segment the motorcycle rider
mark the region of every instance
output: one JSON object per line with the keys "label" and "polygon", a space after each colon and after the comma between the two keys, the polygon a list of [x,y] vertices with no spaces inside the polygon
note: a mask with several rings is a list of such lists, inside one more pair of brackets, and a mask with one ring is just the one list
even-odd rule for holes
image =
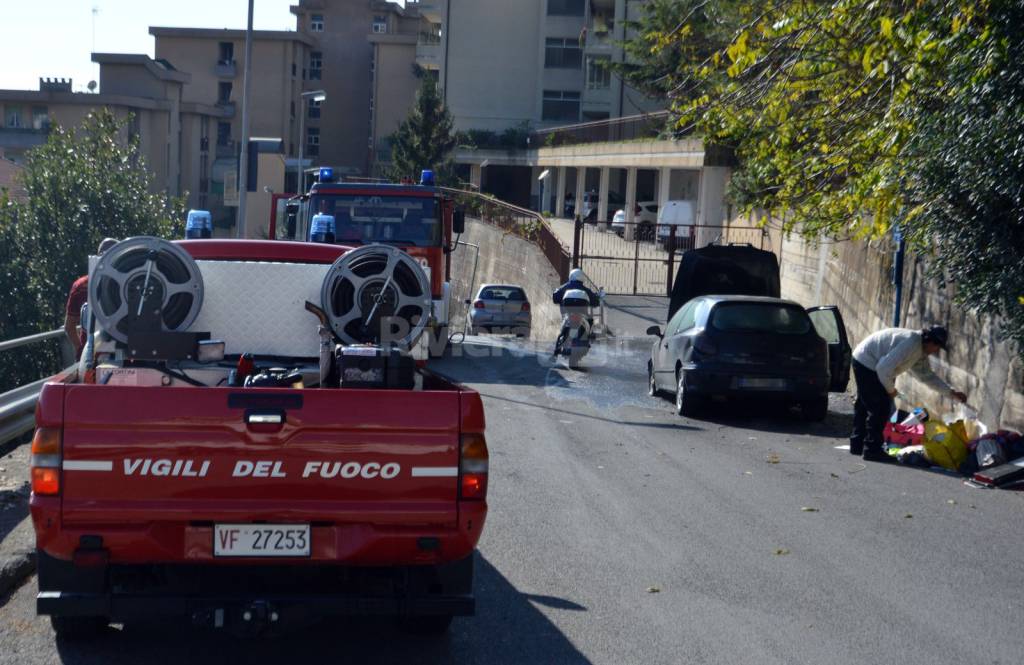
{"label": "motorcycle rider", "polygon": [[[552,297],[554,304],[561,305],[565,293],[571,290],[580,290],[587,294],[590,306],[596,306],[600,304],[600,300],[603,293],[595,293],[584,284],[584,274],[581,269],[577,268],[570,271],[568,281],[553,292]],[[569,332],[567,325],[563,324],[556,343],[553,355],[557,355],[561,343]],[[593,322],[588,316],[588,321],[592,328]]]}

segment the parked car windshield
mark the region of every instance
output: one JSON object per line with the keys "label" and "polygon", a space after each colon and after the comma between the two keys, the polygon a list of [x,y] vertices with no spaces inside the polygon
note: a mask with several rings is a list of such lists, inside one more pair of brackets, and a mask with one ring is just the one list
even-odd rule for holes
{"label": "parked car windshield", "polygon": [[747,303],[743,302],[731,303],[718,303],[712,311],[710,325],[714,329],[725,332],[745,332],[799,335],[808,333],[811,329],[811,321],[804,310],[794,306],[780,305],[769,303]]}
{"label": "parked car windshield", "polygon": [[324,194],[312,196],[309,215],[322,213],[334,216],[336,228],[335,234],[336,242],[343,244],[354,242],[366,244],[376,242],[391,243],[424,247],[439,246],[442,240],[442,227],[437,217],[434,199],[425,197],[397,196],[359,196]]}

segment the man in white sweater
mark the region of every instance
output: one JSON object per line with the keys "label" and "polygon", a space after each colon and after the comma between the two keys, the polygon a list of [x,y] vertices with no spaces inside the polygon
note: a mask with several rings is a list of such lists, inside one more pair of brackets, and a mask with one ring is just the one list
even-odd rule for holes
{"label": "man in white sweater", "polygon": [[948,334],[943,326],[931,326],[921,330],[890,328],[879,331],[862,340],[853,353],[853,371],[857,387],[853,429],[850,440],[850,452],[871,461],[889,462],[893,460],[883,449],[883,428],[893,409],[892,398],[897,395],[895,384],[896,377],[907,371],[941,393],[949,395],[965,403],[967,394],[955,390],[933,372],[929,364],[928,357],[946,349]]}

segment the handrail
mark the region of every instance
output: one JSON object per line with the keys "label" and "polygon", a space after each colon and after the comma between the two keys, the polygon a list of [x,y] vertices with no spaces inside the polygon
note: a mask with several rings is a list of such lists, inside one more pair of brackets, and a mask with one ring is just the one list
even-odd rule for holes
{"label": "handrail", "polygon": [[65,334],[65,329],[57,329],[47,332],[39,333],[8,341],[0,342],[0,352],[37,342],[59,337]]}
{"label": "handrail", "polygon": [[56,338],[63,338],[62,351],[67,368],[55,375],[29,383],[0,394],[0,447],[34,428],[34,411],[42,385],[53,380],[62,380],[78,369],[69,353],[70,343],[63,328],[0,342],[0,352]]}

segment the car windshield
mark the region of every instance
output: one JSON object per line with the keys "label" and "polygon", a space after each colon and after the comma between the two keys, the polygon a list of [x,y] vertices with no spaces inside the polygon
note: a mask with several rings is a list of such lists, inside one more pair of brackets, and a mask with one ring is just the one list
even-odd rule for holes
{"label": "car windshield", "polygon": [[317,213],[333,215],[335,219],[335,240],[340,244],[381,242],[424,247],[439,246],[442,241],[442,227],[437,217],[434,199],[429,197],[332,195],[324,194],[311,197],[309,212],[310,218]]}
{"label": "car windshield", "polygon": [[811,330],[811,322],[805,311],[799,307],[769,303],[746,303],[742,302],[732,303],[718,303],[712,312],[710,324],[716,330],[726,332],[747,332],[795,335],[805,334]]}

